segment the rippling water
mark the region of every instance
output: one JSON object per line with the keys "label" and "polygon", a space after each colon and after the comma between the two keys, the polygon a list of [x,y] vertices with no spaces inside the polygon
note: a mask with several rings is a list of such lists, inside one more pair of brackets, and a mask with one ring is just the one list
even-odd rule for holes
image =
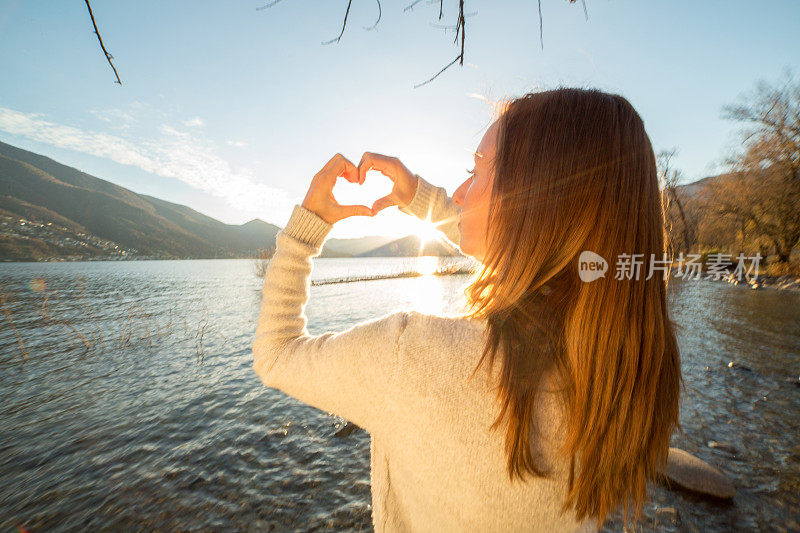
{"label": "rippling water", "polygon": [[[261,279],[255,276],[250,260],[0,264],[0,320],[0,527],[55,530],[108,528],[117,529],[370,529],[369,436],[363,431],[344,438],[333,436],[343,422],[262,385],[252,370],[250,350],[260,298]],[[671,307],[678,324],[686,388],[682,406],[683,433],[675,435],[674,444],[721,468],[733,478],[738,493],[732,504],[711,503],[655,485],[642,527],[647,530],[797,529],[800,504],[800,387],[800,293],[757,291],[714,282],[676,280],[671,286]],[[458,311],[467,276],[424,276],[341,283],[342,278],[397,274],[409,268],[409,259],[316,259],[308,313],[311,334],[340,329],[403,307],[427,312]],[[739,449],[735,457],[706,447],[708,440],[724,441]],[[681,519],[674,523],[664,507],[677,509]],[[620,530],[619,521],[611,520],[606,529]]]}

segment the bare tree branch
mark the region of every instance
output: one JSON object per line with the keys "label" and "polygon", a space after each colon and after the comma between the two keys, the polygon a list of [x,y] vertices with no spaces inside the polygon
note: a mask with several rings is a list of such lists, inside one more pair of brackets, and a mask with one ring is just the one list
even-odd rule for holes
{"label": "bare tree branch", "polygon": [[[540,33],[540,40],[542,51],[544,47],[543,44],[543,22],[542,13],[541,0],[538,0],[539,27]],[[581,0],[586,21],[588,21],[588,12],[585,0]],[[576,0],[568,0],[570,4],[576,3]]]}
{"label": "bare tree branch", "polygon": [[[459,10],[456,26],[441,26],[432,23],[431,26],[455,30],[454,43],[458,44],[460,38],[460,52],[454,59],[428,80],[414,86],[414,88],[420,87],[434,80],[446,70],[457,63],[463,67],[465,52],[465,19],[477,13],[464,14],[464,8],[465,0],[459,0]],[[339,42],[345,30],[352,5],[352,0],[348,0],[341,31],[337,37],[328,41],[322,41],[323,45]],[[543,39],[542,1],[538,0],[540,42],[542,49],[544,48]],[[376,0],[378,7],[378,16],[373,26],[363,28],[368,31],[375,29],[382,16],[382,6],[380,0]],[[402,10],[407,13],[424,0],[414,0]],[[256,9],[261,10],[274,6],[283,0],[274,0]],[[439,0],[439,11],[438,20],[442,20],[444,0]],[[581,0],[585,16],[588,21],[588,12],[585,0]],[[427,0],[428,5],[434,4],[437,0]],[[571,5],[578,0],[567,0]]]}
{"label": "bare tree branch", "polygon": [[540,39],[541,47],[543,51],[543,23],[541,5],[541,0],[538,0],[538,7],[539,21]]}
{"label": "bare tree branch", "polygon": [[435,75],[429,79],[424,82],[421,83],[414,86],[414,88],[417,88],[422,86],[432,81],[451,66],[457,62],[461,59],[461,56],[459,55],[450,63],[444,67]]}
{"label": "bare tree branch", "polygon": [[335,38],[329,41],[322,42],[322,44],[330,44],[334,42],[339,42],[345,30],[350,9],[352,4],[352,0],[348,0],[348,4],[344,18],[343,25],[340,34]]}
{"label": "bare tree branch", "polygon": [[382,14],[382,10],[380,0],[376,0],[378,8],[378,15],[377,19],[374,24],[370,27],[364,27],[365,30],[369,31],[374,30],[377,26],[381,19]]}
{"label": "bare tree branch", "polygon": [[[434,22],[429,23],[430,26],[438,29],[442,29],[446,31],[453,31],[457,33],[460,28],[460,24],[441,24]],[[463,18],[468,18],[476,15],[477,11],[465,14]]]}
{"label": "bare tree branch", "polygon": [[418,4],[424,0],[415,0],[415,1],[406,7],[405,7],[403,11],[406,12],[411,10]]}
{"label": "bare tree branch", "polygon": [[116,79],[116,83],[122,85],[120,78],[116,69],[112,62],[113,57],[107,50],[100,35],[93,13],[89,0],[85,0],[86,5],[89,12],[90,16],[94,29],[96,35],[102,50],[106,58],[108,63],[111,67],[114,72]]}
{"label": "bare tree branch", "polygon": [[281,2],[281,0],[273,0],[273,1],[263,6],[256,8],[257,12],[259,10],[263,10],[272,7],[277,4]]}
{"label": "bare tree branch", "polygon": [[[414,0],[412,3],[405,7],[403,11],[406,12],[412,10],[415,6],[424,0]],[[440,7],[439,14],[439,20],[441,20],[443,12],[443,0],[439,0]],[[436,2],[436,0],[428,0],[427,4],[430,5]]]}
{"label": "bare tree branch", "polygon": [[[456,26],[456,37],[454,42],[457,42],[460,37],[461,41],[460,53],[454,60],[440,70],[439,72],[429,79],[421,83],[414,86],[415,89],[429,83],[435,79],[446,70],[457,62],[460,62],[460,65],[463,66],[464,53],[465,31],[464,0],[459,0],[459,11],[458,20]],[[460,35],[459,34],[459,28],[460,30]]]}

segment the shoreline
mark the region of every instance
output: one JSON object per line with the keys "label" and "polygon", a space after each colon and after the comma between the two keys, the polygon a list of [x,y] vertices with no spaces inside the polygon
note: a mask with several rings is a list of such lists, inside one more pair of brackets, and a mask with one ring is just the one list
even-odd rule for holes
{"label": "shoreline", "polygon": [[[707,278],[703,275],[698,279],[690,278],[685,280],[681,277],[676,276],[677,267],[672,267],[670,279],[680,279],[684,281],[702,281],[719,283],[723,282],[733,285],[747,285],[751,289],[756,290],[767,289],[800,292],[800,275],[789,274],[777,275],[758,275],[755,279],[747,278],[737,279],[730,273],[721,276],[717,279]],[[250,256],[243,258],[201,258],[169,259],[150,258],[98,259],[26,261],[0,260],[0,264],[104,263],[120,263],[162,261],[227,261],[256,260]],[[347,282],[366,281],[404,277],[416,277],[424,274],[411,271],[404,271],[385,274],[370,275],[328,280],[320,280],[311,284],[318,285]],[[466,267],[445,264],[440,266],[436,271],[429,273],[438,276],[464,274],[469,274],[470,270]],[[414,259],[420,257],[432,257],[445,261],[452,260],[455,256],[387,256],[383,257],[350,257],[346,258],[334,257],[320,257],[320,259]]]}
{"label": "shoreline", "polygon": [[750,289],[755,290],[767,289],[792,291],[796,292],[800,292],[800,276],[791,275],[772,276],[767,275],[763,276],[759,275],[756,279],[746,280],[738,280],[729,275],[716,280],[711,279],[707,281],[722,282],[734,285],[748,285]]}
{"label": "shoreline", "polygon": [[736,278],[731,272],[728,272],[718,278],[707,278],[705,274],[701,275],[700,279],[691,278],[685,279],[674,274],[679,267],[670,267],[671,274],[670,279],[680,279],[684,281],[704,281],[718,283],[727,283],[736,286],[741,285],[745,285],[754,290],[766,289],[781,290],[800,292],[800,275],[791,274],[775,275],[759,274],[754,279],[749,276],[745,276],[740,279]]}

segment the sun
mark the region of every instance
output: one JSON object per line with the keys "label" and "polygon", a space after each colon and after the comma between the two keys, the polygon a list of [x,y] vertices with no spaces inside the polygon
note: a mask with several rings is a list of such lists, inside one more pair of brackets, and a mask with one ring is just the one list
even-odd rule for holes
{"label": "sun", "polygon": [[438,258],[433,256],[422,256],[427,243],[437,241],[443,238],[441,234],[429,220],[424,220],[416,219],[416,226],[413,230],[415,235],[419,238],[420,246],[417,254],[415,270],[420,274],[424,276],[428,276],[436,273],[438,266]]}
{"label": "sun", "polygon": [[417,219],[417,223],[413,229],[412,227],[413,234],[419,238],[421,248],[423,248],[428,242],[440,240],[442,236],[439,230],[437,230],[435,225],[429,221],[424,221]]}

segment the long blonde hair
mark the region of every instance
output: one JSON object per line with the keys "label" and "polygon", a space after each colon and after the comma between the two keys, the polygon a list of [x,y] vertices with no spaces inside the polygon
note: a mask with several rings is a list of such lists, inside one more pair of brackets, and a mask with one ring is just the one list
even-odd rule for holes
{"label": "long blonde hair", "polygon": [[[500,114],[486,250],[483,266],[466,289],[469,316],[486,318],[489,328],[488,341],[476,371],[488,356],[492,367],[499,354],[502,366],[498,397],[502,409],[491,428],[496,429],[506,419],[506,447],[510,479],[547,475],[531,451],[530,440],[539,384],[547,372],[559,376],[567,436],[559,452],[569,465],[568,491],[562,512],[573,508],[578,519],[595,518],[602,523],[610,512],[621,506],[627,519],[630,509],[638,519],[646,493],[646,480],[653,478],[666,462],[670,437],[677,425],[681,380],[679,350],[667,306],[666,282],[659,271],[648,280],[644,266],[638,279],[614,279],[615,260],[622,254],[642,254],[646,265],[653,253],[658,260],[665,251],[664,216],[653,150],[640,116],[624,97],[595,90],[558,89],[527,94],[504,105]],[[578,269],[579,255],[588,249],[609,261],[609,273],[593,282],[581,282]]]}

